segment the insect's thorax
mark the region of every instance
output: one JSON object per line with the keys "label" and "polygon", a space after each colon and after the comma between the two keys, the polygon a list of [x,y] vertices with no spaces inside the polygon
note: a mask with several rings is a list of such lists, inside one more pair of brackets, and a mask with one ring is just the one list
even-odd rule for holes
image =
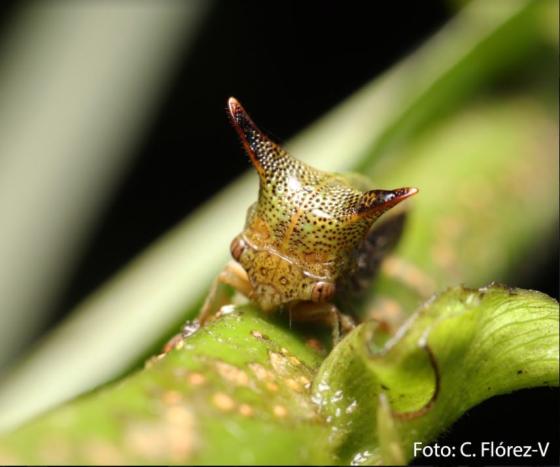
{"label": "insect's thorax", "polygon": [[313,170],[278,180],[271,180],[261,184],[258,201],[249,209],[245,228],[242,235],[248,247],[239,262],[247,272],[255,293],[254,299],[264,306],[263,300],[277,305],[299,300],[310,300],[313,285],[318,281],[333,283],[353,267],[354,252],[362,242],[369,228],[369,223],[354,216],[353,210],[361,193],[343,182],[339,177]]}

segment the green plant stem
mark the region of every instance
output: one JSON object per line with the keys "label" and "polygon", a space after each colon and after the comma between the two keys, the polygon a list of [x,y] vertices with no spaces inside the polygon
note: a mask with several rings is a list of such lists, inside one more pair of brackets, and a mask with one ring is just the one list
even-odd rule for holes
{"label": "green plant stem", "polygon": [[[188,338],[168,354],[150,360],[144,370],[47,414],[0,439],[0,463],[156,464],[276,464],[401,463],[411,457],[413,441],[430,441],[468,408],[489,397],[523,387],[558,384],[558,302],[536,292],[494,286],[479,290],[453,288],[421,308],[399,336],[379,347],[375,343],[375,326],[371,321],[360,326],[343,340],[321,365],[324,353],[284,324],[269,321],[253,306],[238,307]],[[420,409],[433,395],[436,380],[422,342],[429,344],[439,369],[441,388],[430,411],[409,421],[395,415]],[[384,410],[378,410],[378,399],[385,397]]]}

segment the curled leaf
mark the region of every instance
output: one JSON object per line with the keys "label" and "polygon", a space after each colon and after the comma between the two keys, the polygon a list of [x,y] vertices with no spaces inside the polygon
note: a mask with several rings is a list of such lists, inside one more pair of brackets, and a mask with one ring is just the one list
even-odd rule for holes
{"label": "curled leaf", "polygon": [[314,396],[332,430],[331,436],[340,462],[367,463],[404,463],[412,457],[414,442],[430,442],[471,407],[490,397],[525,387],[558,385],[558,320],[558,302],[538,292],[507,288],[498,284],[476,290],[459,287],[450,289],[426,303],[392,338],[383,340],[383,332],[375,322],[363,323],[335,349],[322,365],[314,384]]}

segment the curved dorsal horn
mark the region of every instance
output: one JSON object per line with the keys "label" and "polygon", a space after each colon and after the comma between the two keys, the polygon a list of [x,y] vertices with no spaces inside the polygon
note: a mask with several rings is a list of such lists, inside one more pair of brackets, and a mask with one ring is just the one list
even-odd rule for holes
{"label": "curved dorsal horn", "polygon": [[266,178],[268,172],[277,166],[280,159],[290,158],[289,154],[281,147],[270,139],[257,127],[243,107],[234,97],[230,97],[228,101],[228,109],[231,120],[235,129],[239,135],[244,147],[250,158],[253,165],[261,177]]}
{"label": "curved dorsal horn", "polygon": [[361,196],[357,210],[357,214],[361,217],[366,217],[375,219],[388,210],[418,192],[418,188],[408,187],[404,187],[392,190],[371,190],[364,193]]}

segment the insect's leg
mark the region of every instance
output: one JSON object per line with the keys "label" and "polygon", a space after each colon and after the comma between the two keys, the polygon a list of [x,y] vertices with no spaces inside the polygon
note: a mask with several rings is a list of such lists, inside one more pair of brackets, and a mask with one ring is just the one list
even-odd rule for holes
{"label": "insect's leg", "polygon": [[342,329],[343,335],[344,335],[353,330],[356,326],[356,325],[353,319],[348,315],[341,312],[337,309],[338,313],[337,314],[339,320],[340,326],[341,331]]}
{"label": "insect's leg", "polygon": [[340,341],[341,337],[353,329],[355,324],[351,317],[342,313],[334,304],[326,302],[322,303],[310,302],[301,302],[294,304],[290,310],[293,320],[307,322],[320,322],[328,325],[332,328],[333,344],[335,345]]}
{"label": "insect's leg", "polygon": [[201,309],[198,319],[199,324],[203,325],[213,316],[218,312],[221,307],[230,302],[230,297],[226,286],[232,287],[244,295],[250,297],[252,292],[252,288],[245,270],[235,261],[230,261],[219,275],[213,281],[211,288]]}
{"label": "insect's leg", "polygon": [[163,352],[166,353],[173,349],[184,338],[192,334],[202,326],[218,312],[222,306],[230,303],[230,296],[227,286],[231,286],[244,295],[249,297],[252,291],[252,288],[246,273],[240,265],[234,261],[230,261],[225,267],[223,271],[213,280],[209,292],[201,309],[199,316],[194,320],[187,321],[183,327],[182,332],[173,336],[163,347]]}
{"label": "insect's leg", "polygon": [[356,327],[355,323],[353,319],[348,315],[341,312],[336,306],[332,305],[333,309],[331,312],[336,322],[335,328],[333,328],[333,345],[337,345],[341,338],[345,335]]}

